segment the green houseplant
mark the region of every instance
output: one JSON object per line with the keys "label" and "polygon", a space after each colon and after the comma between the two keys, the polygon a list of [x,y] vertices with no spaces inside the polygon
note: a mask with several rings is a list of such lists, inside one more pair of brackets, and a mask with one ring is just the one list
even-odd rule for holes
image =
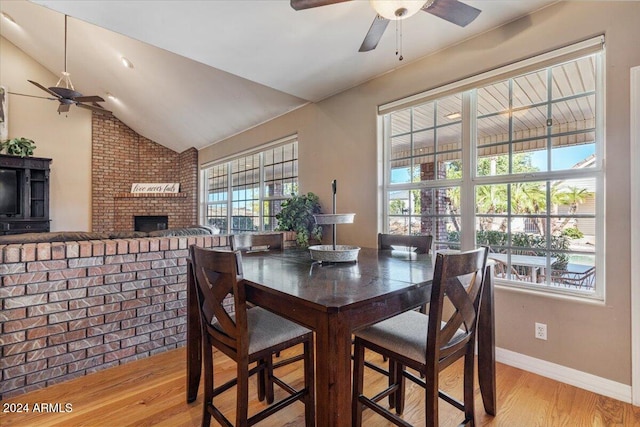
{"label": "green houseplant", "polygon": [[14,155],[22,157],[27,157],[33,155],[34,150],[36,147],[34,141],[23,137],[6,140],[0,143],[0,152],[4,151],[10,155]]}
{"label": "green houseplant", "polygon": [[278,223],[277,231],[295,231],[297,244],[302,247],[308,247],[310,238],[318,240],[322,240],[322,227],[316,224],[313,214],[321,213],[321,209],[318,196],[310,192],[305,195],[293,195],[290,199],[283,201],[281,211],[276,216]]}

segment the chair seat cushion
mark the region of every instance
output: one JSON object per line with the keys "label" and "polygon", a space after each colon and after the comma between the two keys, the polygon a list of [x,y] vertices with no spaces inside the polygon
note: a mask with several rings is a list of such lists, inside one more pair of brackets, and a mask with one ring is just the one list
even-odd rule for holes
{"label": "chair seat cushion", "polygon": [[[248,352],[250,355],[268,348],[299,337],[312,331],[311,330],[284,318],[260,307],[254,307],[247,310],[247,320],[249,344]],[[213,321],[213,326],[223,332],[217,321]]]}
{"label": "chair seat cushion", "polygon": [[[357,331],[355,333],[356,336],[382,347],[403,355],[417,362],[424,364],[426,363],[426,348],[428,329],[428,322],[429,316],[416,311],[411,310]],[[465,333],[463,330],[459,330],[450,341],[455,341],[458,336]],[[442,321],[441,325],[444,327],[446,323]]]}

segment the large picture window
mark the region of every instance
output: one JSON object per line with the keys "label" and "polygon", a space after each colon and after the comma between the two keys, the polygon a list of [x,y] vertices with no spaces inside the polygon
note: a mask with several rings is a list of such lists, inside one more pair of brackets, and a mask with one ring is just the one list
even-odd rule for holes
{"label": "large picture window", "polygon": [[204,194],[203,199],[203,223],[216,228],[222,233],[237,233],[275,230],[277,226],[276,214],[280,211],[282,202],[298,191],[298,163],[297,140],[288,138],[258,152],[250,153],[214,164],[203,169]]}
{"label": "large picture window", "polygon": [[400,100],[382,115],[385,153],[384,194],[384,232],[400,234],[432,234],[436,249],[466,249],[480,245],[490,245],[498,284],[599,298],[603,296],[604,199],[603,138],[603,45],[596,40],[573,50],[566,48],[553,59],[541,58],[537,69],[534,60],[528,60],[520,73],[513,65],[476,78],[477,84],[470,84],[468,79],[458,85],[465,90],[455,91],[455,83],[443,95],[426,93],[422,100],[410,99],[405,107]]}

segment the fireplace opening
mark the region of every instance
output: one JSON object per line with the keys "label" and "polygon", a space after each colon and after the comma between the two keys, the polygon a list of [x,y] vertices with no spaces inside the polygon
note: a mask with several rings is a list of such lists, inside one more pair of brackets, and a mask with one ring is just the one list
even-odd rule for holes
{"label": "fireplace opening", "polygon": [[168,216],[134,216],[134,230],[136,231],[149,232],[159,230],[164,230],[168,229]]}

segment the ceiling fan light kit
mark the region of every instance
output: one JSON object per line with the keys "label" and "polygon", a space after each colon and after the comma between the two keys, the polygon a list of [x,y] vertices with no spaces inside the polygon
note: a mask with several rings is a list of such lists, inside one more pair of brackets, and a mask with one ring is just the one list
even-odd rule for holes
{"label": "ceiling fan light kit", "polygon": [[370,0],[370,3],[374,10],[381,16],[389,20],[402,20],[411,17],[417,13],[428,3],[433,3],[433,0],[428,1],[422,0]]}

